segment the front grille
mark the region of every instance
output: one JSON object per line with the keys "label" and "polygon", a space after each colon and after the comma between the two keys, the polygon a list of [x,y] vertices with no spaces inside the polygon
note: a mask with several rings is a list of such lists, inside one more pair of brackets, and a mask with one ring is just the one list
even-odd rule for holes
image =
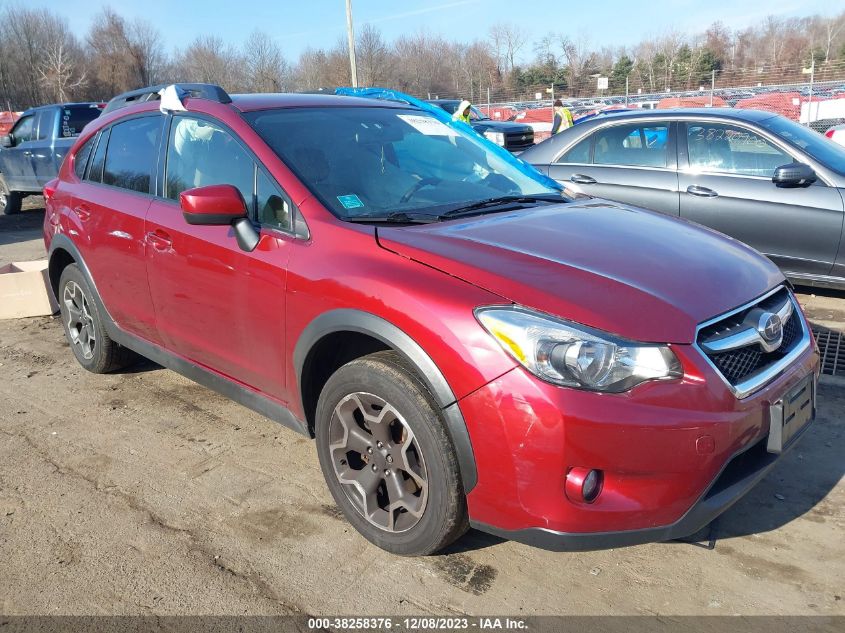
{"label": "front grille", "polygon": [[[730,385],[735,386],[753,379],[757,375],[774,366],[803,342],[803,327],[799,309],[787,288],[782,288],[776,292],[751,305],[746,306],[702,327],[699,331],[697,338],[698,345],[716,368]],[[717,351],[708,351],[708,343],[711,348],[714,341],[732,334],[741,334],[750,330],[755,331],[753,325],[760,314],[764,312],[777,312],[785,307],[787,302],[791,302],[792,312],[783,324],[782,340],[780,346],[772,351],[765,351],[759,339],[748,343]]]}
{"label": "front grille", "polygon": [[532,131],[516,133],[506,133],[505,138],[506,148],[510,150],[519,149],[526,149],[534,145],[534,134],[532,129]]}
{"label": "front grille", "polygon": [[784,327],[782,344],[777,350],[767,353],[763,352],[759,346],[749,346],[726,352],[710,355],[711,360],[731,384],[736,384],[743,381],[757,371],[771,364],[784,356],[793,349],[795,344],[800,338],[801,327],[798,313],[794,311]]}

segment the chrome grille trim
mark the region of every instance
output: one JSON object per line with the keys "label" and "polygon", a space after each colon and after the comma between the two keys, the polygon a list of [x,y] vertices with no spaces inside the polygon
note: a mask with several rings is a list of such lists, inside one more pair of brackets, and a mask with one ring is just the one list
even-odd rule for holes
{"label": "chrome grille trim", "polygon": [[[767,351],[772,351],[766,348],[767,344],[760,335],[759,331],[753,324],[745,322],[733,328],[728,334],[721,334],[710,338],[700,343],[701,347],[707,352],[714,353],[724,352],[748,346],[754,344],[759,344]],[[773,311],[780,319],[781,323],[785,325],[792,314],[794,310],[790,294],[779,308]],[[756,303],[763,302],[765,298]]]}
{"label": "chrome grille trim", "polygon": [[[741,306],[702,323],[696,328],[695,339],[693,345],[701,354],[705,360],[738,399],[746,398],[767,385],[792,364],[811,347],[812,335],[808,326],[800,311],[797,301],[792,292],[787,287],[788,302],[778,310],[779,317],[783,310],[789,319],[793,312],[797,312],[801,331],[799,340],[789,352],[773,363],[755,372],[740,382],[733,384],[729,381],[711,359],[706,351],[699,343],[700,330],[725,320],[732,316],[756,306],[775,294],[784,290],[785,286],[781,285],[760,297]],[[738,349],[743,346],[729,348]]]}

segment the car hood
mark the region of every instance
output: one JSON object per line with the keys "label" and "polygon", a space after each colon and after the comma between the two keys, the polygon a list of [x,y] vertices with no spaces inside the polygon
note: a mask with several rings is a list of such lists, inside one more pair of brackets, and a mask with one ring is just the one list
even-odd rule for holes
{"label": "car hood", "polygon": [[526,124],[517,123],[505,121],[499,121],[491,119],[484,119],[486,120],[474,121],[473,123],[473,127],[478,128],[484,128],[484,130],[489,130],[507,133],[533,133],[533,128]]}
{"label": "car hood", "polygon": [[752,300],[783,281],[783,275],[768,259],[736,240],[685,221],[607,201],[592,199],[584,201],[525,209],[420,226],[378,228],[377,239],[384,248],[491,291],[506,300],[638,341],[672,343],[692,343],[699,323]]}

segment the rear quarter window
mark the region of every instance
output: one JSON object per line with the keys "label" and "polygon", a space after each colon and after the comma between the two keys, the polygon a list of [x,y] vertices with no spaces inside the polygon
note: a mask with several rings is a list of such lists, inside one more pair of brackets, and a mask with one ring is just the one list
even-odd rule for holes
{"label": "rear quarter window", "polygon": [[105,158],[109,135],[111,130],[107,129],[100,133],[99,140],[96,145],[96,149],[91,160],[91,166],[88,172],[88,180],[96,182],[101,182]]}
{"label": "rear quarter window", "polygon": [[72,138],[78,136],[87,124],[99,117],[101,110],[99,106],[91,105],[80,105],[76,106],[68,106],[61,108],[61,119],[60,123],[59,136],[63,138]]}
{"label": "rear quarter window", "polygon": [[79,150],[75,153],[73,160],[73,167],[75,174],[79,179],[83,179],[86,167],[93,148],[93,145],[96,135],[85,142]]}

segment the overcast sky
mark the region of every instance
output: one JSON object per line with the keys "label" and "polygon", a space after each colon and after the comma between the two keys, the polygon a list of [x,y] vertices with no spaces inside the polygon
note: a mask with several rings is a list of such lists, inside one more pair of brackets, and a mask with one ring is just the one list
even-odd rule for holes
{"label": "overcast sky", "polygon": [[[356,26],[367,22],[378,26],[387,40],[422,29],[455,40],[468,40],[485,37],[490,26],[498,22],[511,22],[521,26],[528,32],[531,43],[551,31],[572,34],[586,33],[595,47],[630,45],[673,28],[692,33],[702,31],[716,19],[734,28],[759,23],[766,15],[803,16],[816,13],[829,15],[843,9],[839,1],[804,0],[800,2],[780,0],[650,0],[646,5],[640,0],[605,0],[593,3],[569,0],[373,0],[352,0]],[[93,16],[107,3],[126,18],[142,17],[153,23],[162,34],[169,52],[203,34],[216,34],[231,43],[240,44],[254,29],[261,29],[275,38],[291,62],[308,46],[321,47],[331,46],[345,34],[345,0],[114,0],[107,2],[92,0],[25,0],[11,3],[19,6],[46,7],[65,16],[79,35],[85,34]],[[520,55],[525,59],[534,57],[530,42]]]}

